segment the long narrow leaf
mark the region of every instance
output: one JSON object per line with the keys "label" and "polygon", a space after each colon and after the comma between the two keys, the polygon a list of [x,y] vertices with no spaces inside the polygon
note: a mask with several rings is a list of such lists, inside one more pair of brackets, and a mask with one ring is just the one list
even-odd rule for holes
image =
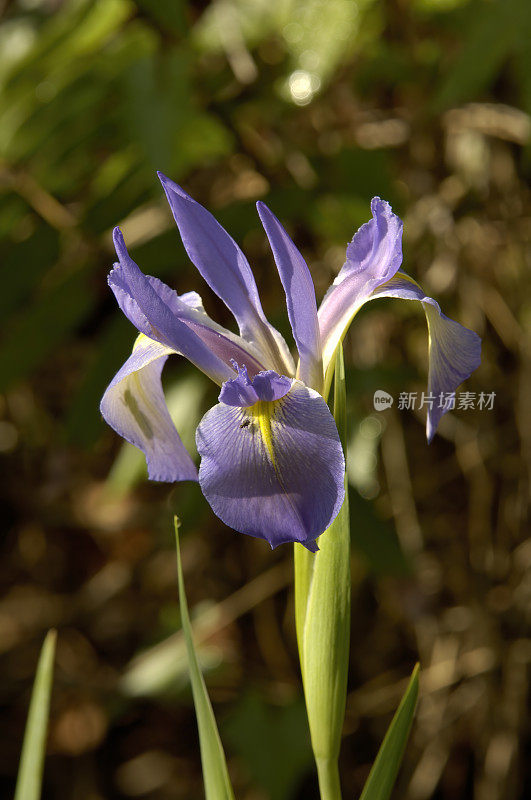
{"label": "long narrow leaf", "polygon": [[304,683],[304,630],[314,566],[315,561],[314,554],[299,544],[294,544],[294,588],[295,610],[295,622],[300,665],[302,677]]}
{"label": "long narrow leaf", "polygon": [[56,630],[50,630],[47,635],[42,647],[33,687],[23,744],[16,787],[15,800],[36,800],[40,799],[48,722],[49,709],[53,675],[53,668],[56,640]]}
{"label": "long narrow leaf", "polygon": [[[337,762],[340,746],[345,709],[349,652],[350,616],[350,535],[348,497],[346,497],[338,516],[319,539],[319,551],[315,554],[303,555],[296,545],[295,582],[296,616],[297,634],[306,702],[312,745],[318,771],[321,800],[340,800],[341,795]],[[346,417],[345,380],[341,346],[337,353],[335,371],[334,414],[341,438],[345,440]]]}
{"label": "long narrow leaf", "polygon": [[419,668],[418,663],[414,669],[406,691],[385,736],[362,793],[360,800],[388,800],[394,785],[409,735],[417,702],[419,682],[418,678]]}
{"label": "long narrow leaf", "polygon": [[224,753],[213,712],[194,647],[190,620],[184,585],[180,552],[178,528],[180,522],[174,517],[176,541],[179,598],[183,631],[185,639],[188,657],[191,684],[198,726],[203,774],[206,800],[235,800],[229,777]]}
{"label": "long narrow leaf", "polygon": [[[304,664],[303,641],[306,618],[314,567],[316,560],[314,554],[300,544],[294,544],[294,581],[295,603],[295,621],[300,664],[303,680],[304,678]],[[346,394],[343,352],[342,345],[339,345],[334,362],[334,416],[344,450],[346,451]],[[324,399],[328,398],[327,392]]]}

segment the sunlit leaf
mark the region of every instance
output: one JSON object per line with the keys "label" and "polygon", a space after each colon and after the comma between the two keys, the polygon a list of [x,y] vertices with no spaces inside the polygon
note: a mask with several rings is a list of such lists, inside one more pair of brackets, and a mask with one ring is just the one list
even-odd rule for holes
{"label": "sunlit leaf", "polygon": [[206,800],[235,800],[227,769],[224,753],[213,712],[194,647],[183,578],[178,532],[179,522],[175,517],[175,525],[179,595],[182,623],[186,644],[192,689],[198,726]]}
{"label": "sunlit leaf", "polygon": [[[373,4],[373,0],[359,0],[355,3],[350,0],[287,0],[281,3],[271,3],[266,0],[257,0],[251,3],[246,0],[235,0],[231,3],[215,0],[204,13],[194,32],[200,46],[210,51],[225,51],[230,58],[237,58],[244,42],[251,47],[273,33],[281,39],[290,58],[290,73],[300,71],[302,80],[306,76],[313,80],[314,91],[318,90],[330,76],[346,52],[351,53],[358,39],[358,34],[363,32],[363,12]],[[290,97],[288,78],[285,96]]]}
{"label": "sunlit leaf", "polygon": [[360,800],[388,800],[395,783],[412,724],[417,702],[419,683],[418,678],[419,666],[416,665],[405,693],[389,727],[363,790]]}
{"label": "sunlit leaf", "polygon": [[281,29],[288,50],[291,54],[294,66],[317,77],[320,84],[328,79],[343,55],[348,50],[351,54],[357,43],[357,38],[363,18],[362,12],[372,4],[372,0],[359,0],[355,2],[348,0],[293,0],[285,6],[290,10],[283,20]]}
{"label": "sunlit leaf", "polygon": [[43,771],[50,700],[53,676],[53,668],[56,640],[56,631],[52,630],[47,635],[42,648],[36,673],[25,731],[16,788],[15,800],[39,800],[41,793],[42,775]]}

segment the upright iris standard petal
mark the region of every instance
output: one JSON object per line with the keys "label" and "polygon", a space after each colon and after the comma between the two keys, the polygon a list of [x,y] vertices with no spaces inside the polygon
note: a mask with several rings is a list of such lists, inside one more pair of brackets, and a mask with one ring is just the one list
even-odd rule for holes
{"label": "upright iris standard petal", "polygon": [[[182,354],[218,384],[234,376],[229,359],[242,356],[242,348],[227,350],[227,337],[220,339],[219,330],[212,336],[207,323],[209,317],[182,300],[178,295],[158,280],[144,275],[128,253],[121,232],[115,228],[114,240],[119,262],[109,275],[109,283],[122,310],[140,332]],[[205,332],[215,341],[217,347],[206,337]],[[197,323],[195,331],[193,325],[194,319]],[[254,360],[256,368],[261,366]],[[198,336],[198,329],[203,335]]]}
{"label": "upright iris standard petal", "polygon": [[243,407],[253,405],[260,400],[272,401],[282,399],[292,387],[293,380],[285,376],[279,375],[273,371],[263,371],[250,380],[246,366],[240,369],[236,363],[234,367],[238,369],[238,377],[223,384],[219,397],[219,401],[227,405]]}
{"label": "upright iris standard petal", "polygon": [[149,477],[153,480],[166,481],[197,480],[197,471],[176,430],[165,403],[160,377],[164,363],[173,350],[141,334],[135,344],[132,354],[111,382],[102,399],[100,409],[105,421],[124,438],[142,450],[146,457]]}
{"label": "upright iris standard petal", "polygon": [[402,235],[403,223],[392,211],[389,204],[377,197],[370,202],[373,219],[359,228],[347,248],[347,260],[322,301],[318,313],[323,353],[324,372],[330,369],[336,348],[348,329],[354,316],[374,289],[391,278],[400,267],[402,260]]}
{"label": "upright iris standard petal", "polygon": [[246,366],[238,370],[238,377],[223,384],[219,397],[220,401],[227,405],[239,407],[254,405],[259,400],[259,396],[253,385],[253,381],[249,379]]}
{"label": "upright iris standard petal", "polygon": [[257,202],[257,209],[270,243],[279,273],[286,295],[288,314],[299,354],[300,360],[298,375],[303,382],[319,391],[322,387],[323,373],[321,354],[321,344],[314,286],[308,267],[303,257],[277,218],[263,202]]}
{"label": "upright iris standard petal", "polygon": [[[243,533],[268,540],[273,548],[284,542],[300,542],[312,551],[316,549],[315,539],[328,527],[339,511],[344,498],[344,458],[336,425],[326,403],[318,393],[298,381],[292,381],[290,388],[277,382],[282,377],[271,372],[260,374],[253,379],[252,386],[259,400],[251,406],[226,405],[223,401],[206,413],[197,430],[196,440],[201,459],[199,479],[203,493],[216,513],[226,524]],[[286,394],[275,400],[263,399],[287,390]]]}
{"label": "upright iris standard petal", "polygon": [[399,272],[389,281],[375,290],[368,299],[370,300],[382,297],[389,297],[420,301],[425,311],[429,333],[429,355],[428,396],[434,400],[427,402],[427,437],[430,442],[435,433],[439,420],[451,406],[451,396],[462,382],[481,364],[481,339],[477,334],[445,316],[435,300],[427,296],[419,285],[403,272]]}
{"label": "upright iris standard petal", "polygon": [[205,208],[195,201],[179,186],[159,172],[160,178],[186,250],[190,258],[214,292],[224,301],[238,322],[242,336],[258,348],[265,364],[283,372],[294,373],[294,366],[286,344],[279,333],[267,321],[261,305],[256,284],[247,259],[234,240]]}
{"label": "upright iris standard petal", "polygon": [[253,380],[253,386],[257,393],[260,400],[265,401],[274,401],[279,400],[286,395],[293,385],[293,380],[285,376],[278,375],[273,371],[268,371],[258,374]]}

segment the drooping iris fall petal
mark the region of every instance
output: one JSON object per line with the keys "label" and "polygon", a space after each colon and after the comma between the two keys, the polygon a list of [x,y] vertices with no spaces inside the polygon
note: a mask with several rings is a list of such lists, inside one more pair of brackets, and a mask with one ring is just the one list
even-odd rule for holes
{"label": "drooping iris fall petal", "polygon": [[318,312],[322,340],[325,375],[325,394],[330,384],[335,349],[346,333],[355,315],[366,302],[381,297],[392,297],[421,301],[426,315],[429,332],[429,360],[428,395],[435,398],[431,406],[427,402],[427,439],[431,442],[441,417],[451,406],[443,397],[453,392],[480,364],[481,340],[476,334],[445,316],[436,301],[426,295],[419,285],[399,269],[402,259],[402,222],[391,210],[390,205],[375,197],[371,204],[373,219],[359,229],[348,246],[346,263],[325,296]]}
{"label": "drooping iris fall petal", "polygon": [[138,338],[131,355],[109,385],[101,401],[100,409],[105,421],[125,439],[143,451],[146,457],[149,477],[153,480],[172,482],[186,480],[197,480],[197,470],[180,438],[167,409],[160,378],[166,358],[175,351],[141,334]]}
{"label": "drooping iris fall petal", "polygon": [[454,392],[461,383],[468,378],[481,363],[481,339],[477,334],[445,316],[435,300],[427,296],[419,285],[403,272],[398,272],[391,280],[376,289],[368,299],[387,297],[420,301],[425,312],[429,334],[429,356],[428,395],[434,397],[433,405],[427,404],[427,423],[426,432],[429,443],[432,440],[441,417],[451,407],[444,397]]}
{"label": "drooping iris fall petal", "polygon": [[[329,525],[339,511],[344,498],[344,458],[336,425],[326,403],[320,395],[300,382],[270,372],[257,375],[251,383],[258,400],[251,406],[220,403],[207,412],[197,429],[196,442],[201,458],[199,480],[202,491],[216,514],[229,526],[243,533],[268,540],[272,547],[290,541],[300,542],[312,551],[316,549],[315,540]],[[249,380],[240,374],[234,381],[243,384]],[[280,395],[276,400],[263,399]],[[241,400],[248,402],[249,394]]]}

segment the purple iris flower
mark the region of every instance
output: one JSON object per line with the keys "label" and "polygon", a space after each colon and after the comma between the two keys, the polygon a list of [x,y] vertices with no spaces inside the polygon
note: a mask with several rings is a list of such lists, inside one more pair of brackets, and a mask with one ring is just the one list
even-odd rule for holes
{"label": "purple iris flower", "polygon": [[[345,461],[335,422],[325,402],[332,380],[336,350],[361,305],[377,297],[397,297],[421,301],[428,321],[430,363],[427,391],[435,396],[450,393],[480,364],[480,339],[476,334],[444,316],[439,307],[410,277],[400,271],[402,223],[387,203],[375,197],[371,203],[372,219],[360,228],[347,248],[346,261],[318,310],[311,275],[302,256],[274,214],[261,201],[257,205],[286,294],[287,309],[299,357],[297,367],[281,334],[271,326],[264,315],[251,269],[241,249],[213,216],[172,181],[159,174],[187,253],[213,291],[224,301],[238,322],[240,336],[217,324],[205,313],[200,296],[193,292],[179,295],[156,278],[144,275],[129,255],[119,228],[113,232],[118,261],[107,279],[122,311],[140,332],[131,355],[108,386],[101,403],[103,417],[121,436],[141,449],[146,456],[149,478],[161,481],[197,480],[213,511],[231,528],[268,541],[273,547],[286,542],[298,542],[315,552],[317,537],[330,525],[343,503]],[[197,428],[196,441],[201,460],[199,473],[180,439],[166,407],[161,382],[161,370],[169,354],[183,355],[220,386],[219,403],[207,412]],[[427,434],[430,441],[446,406],[428,409]]]}

